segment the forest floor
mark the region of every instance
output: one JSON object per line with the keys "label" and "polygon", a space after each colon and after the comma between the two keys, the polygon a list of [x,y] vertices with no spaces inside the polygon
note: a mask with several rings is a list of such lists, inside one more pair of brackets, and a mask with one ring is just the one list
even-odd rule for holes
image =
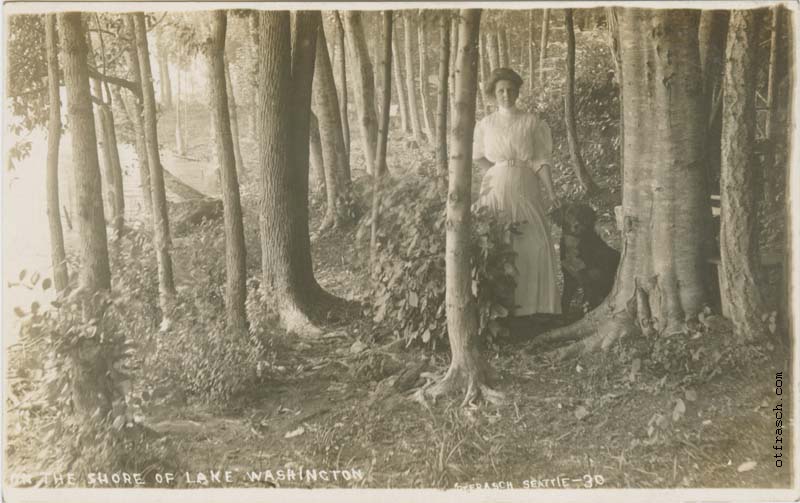
{"label": "forest floor", "polygon": [[[776,395],[776,373],[783,373],[783,397],[791,396],[789,352],[780,338],[750,346],[736,346],[729,327],[717,317],[709,317],[705,332],[657,344],[662,356],[658,362],[637,358],[624,348],[564,361],[551,361],[544,352],[531,346],[536,327],[501,342],[498,350],[485,354],[496,375],[494,387],[506,395],[504,405],[461,406],[461,397],[424,404],[391,390],[399,373],[427,359],[429,372],[441,376],[447,369],[450,354],[409,347],[380,335],[369,316],[358,316],[324,328],[324,336],[314,339],[284,338],[273,360],[269,379],[225,409],[168,398],[148,411],[148,423],[174,440],[182,469],[189,474],[175,481],[179,487],[194,487],[199,474],[221,469],[232,471],[236,486],[416,488],[489,487],[537,488],[544,487],[668,488],[673,487],[789,487],[792,470],[786,457],[781,469],[775,467],[775,408],[783,398]],[[314,236],[313,251],[316,276],[323,287],[336,295],[365,302],[368,288],[363,258],[356,251],[354,229]],[[414,168],[425,162],[429,152],[402,141],[391,141],[389,166],[397,176],[414,176]],[[281,480],[279,470],[356,470],[362,476],[335,481]],[[248,165],[255,165],[256,144],[242,143]],[[321,204],[312,204],[312,230],[320,217]],[[785,456],[791,452],[788,435],[783,437]],[[608,225],[611,212],[600,213]],[[360,156],[354,140],[353,160]]]}
{"label": "forest floor", "polygon": [[[541,327],[534,327],[501,341],[496,350],[483,352],[495,374],[493,388],[505,394],[505,403],[461,406],[461,396],[426,404],[412,399],[413,391],[398,393],[391,387],[400,373],[426,359],[430,376],[443,375],[449,363],[449,352],[410,347],[379,332],[369,315],[356,315],[324,329],[323,336],[312,339],[281,335],[267,376],[261,384],[222,408],[193,400],[176,389],[146,407],[146,424],[168,437],[174,447],[177,476],[173,487],[193,488],[214,470],[231,470],[233,482],[210,482],[201,486],[244,487],[491,488],[589,488],[789,487],[791,481],[790,442],[791,420],[783,438],[784,466],[775,467],[775,407],[781,402],[785,413],[791,396],[789,347],[779,338],[745,346],[735,344],[729,327],[718,317],[710,317],[703,333],[654,342],[663,356],[658,361],[641,358],[624,347],[565,361],[554,361],[532,343]],[[368,281],[363,259],[355,250],[355,228],[315,236],[312,247],[316,277],[329,292],[367,304]],[[396,176],[414,176],[414,168],[426,162],[431,153],[402,141],[391,141],[389,166]],[[185,171],[208,172],[207,152],[193,151],[178,175]],[[290,480],[287,473],[301,470],[329,470],[329,480]],[[246,139],[241,146],[251,172],[256,164],[257,145]],[[163,142],[170,148],[170,115],[159,122]],[[176,245],[174,263],[180,264],[189,247]],[[320,218],[321,204],[312,204],[312,230]],[[782,373],[783,396],[776,396],[776,373]],[[205,135],[199,122],[188,137],[201,139]],[[247,196],[255,181],[243,189],[245,205],[258,200]],[[600,215],[607,228],[613,214],[607,210]],[[17,455],[23,460],[24,442],[15,443]],[[353,140],[353,160],[359,157],[357,141]],[[341,475],[333,481],[333,470],[352,471]],[[364,174],[355,167],[354,178]]]}

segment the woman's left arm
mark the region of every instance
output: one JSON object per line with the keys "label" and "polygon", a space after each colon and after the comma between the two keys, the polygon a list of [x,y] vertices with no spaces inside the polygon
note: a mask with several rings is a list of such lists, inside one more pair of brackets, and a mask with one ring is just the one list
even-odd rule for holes
{"label": "woman's left arm", "polygon": [[551,172],[551,166],[548,164],[542,164],[538,170],[537,173],[543,185],[544,185],[552,204],[556,208],[560,206],[560,202],[557,197],[555,193],[552,181]]}

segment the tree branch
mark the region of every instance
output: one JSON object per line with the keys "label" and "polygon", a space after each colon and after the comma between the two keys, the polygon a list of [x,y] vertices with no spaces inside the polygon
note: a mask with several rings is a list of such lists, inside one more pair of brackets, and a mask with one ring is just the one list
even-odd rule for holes
{"label": "tree branch", "polygon": [[135,82],[120,78],[102,74],[95,69],[90,67],[89,72],[90,77],[125,88],[129,90],[138,97],[141,97],[141,90]]}

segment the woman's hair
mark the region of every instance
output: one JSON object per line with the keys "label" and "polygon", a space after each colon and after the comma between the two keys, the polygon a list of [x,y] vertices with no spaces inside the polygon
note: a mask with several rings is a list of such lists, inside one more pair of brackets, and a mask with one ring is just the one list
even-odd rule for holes
{"label": "woman's hair", "polygon": [[522,77],[516,72],[510,68],[503,67],[501,68],[497,68],[492,71],[484,86],[484,91],[490,95],[494,95],[495,86],[499,81],[504,80],[512,83],[518,91],[523,83]]}

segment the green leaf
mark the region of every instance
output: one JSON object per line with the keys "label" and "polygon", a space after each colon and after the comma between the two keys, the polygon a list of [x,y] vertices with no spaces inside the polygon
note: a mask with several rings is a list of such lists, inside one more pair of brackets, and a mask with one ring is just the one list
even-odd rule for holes
{"label": "green leaf", "polygon": [[415,308],[418,307],[419,303],[418,295],[414,291],[410,291],[408,297],[408,301],[410,306]]}
{"label": "green leaf", "polygon": [[27,270],[26,269],[22,269],[24,270],[21,270],[18,277],[19,281],[23,281],[27,274]]}
{"label": "green leaf", "polygon": [[51,287],[52,281],[50,278],[45,278],[42,283],[42,289],[46,291],[47,290]]}

